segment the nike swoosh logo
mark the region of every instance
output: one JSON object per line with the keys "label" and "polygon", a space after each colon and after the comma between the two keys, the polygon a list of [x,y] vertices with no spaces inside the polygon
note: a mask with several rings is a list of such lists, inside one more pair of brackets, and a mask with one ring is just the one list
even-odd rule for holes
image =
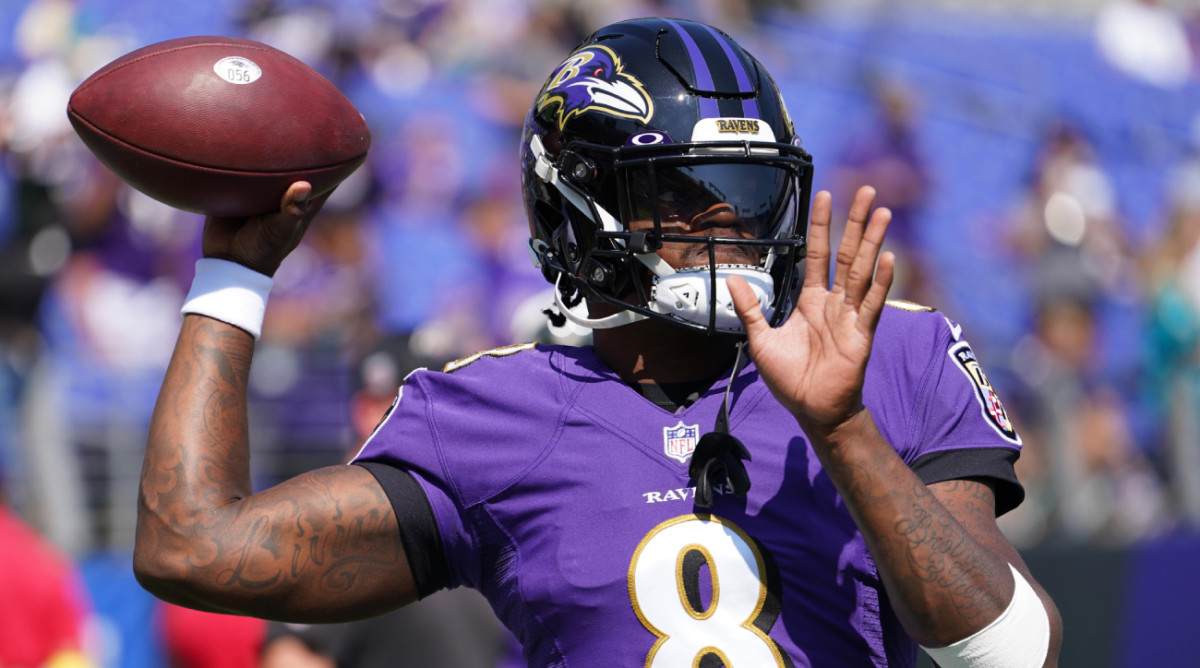
{"label": "nike swoosh logo", "polygon": [[944,319],[949,327],[951,331],[953,337],[955,341],[959,341],[961,339],[962,329],[961,325],[951,322],[948,318],[944,317]]}

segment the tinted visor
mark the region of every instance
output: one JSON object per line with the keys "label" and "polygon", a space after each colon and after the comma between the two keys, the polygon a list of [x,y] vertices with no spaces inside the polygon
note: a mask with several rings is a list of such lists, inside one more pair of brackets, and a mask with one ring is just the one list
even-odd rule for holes
{"label": "tinted visor", "polygon": [[[733,236],[744,239],[772,239],[789,232],[796,215],[797,174],[794,170],[775,164],[720,162],[703,164],[682,164],[671,166],[644,164],[626,169],[624,188],[627,198],[620,209],[622,217],[630,229],[649,228],[657,221],[664,235],[690,235]],[[735,229],[735,234],[714,232],[721,229]]]}

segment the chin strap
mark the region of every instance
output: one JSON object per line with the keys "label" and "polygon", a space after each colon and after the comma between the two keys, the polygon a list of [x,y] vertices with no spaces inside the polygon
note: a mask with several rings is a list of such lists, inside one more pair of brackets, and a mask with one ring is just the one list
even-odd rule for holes
{"label": "chin strap", "polygon": [[737,343],[737,353],[732,373],[721,404],[713,431],[703,435],[697,445],[689,465],[689,476],[696,486],[695,501],[696,505],[707,508],[712,506],[715,487],[724,484],[737,496],[744,496],[751,486],[748,474],[742,460],[751,461],[748,449],[729,431],[728,409],[731,390],[741,365],[745,340]]}
{"label": "chin strap", "polygon": [[555,306],[560,314],[567,320],[579,326],[592,329],[608,329],[647,319],[647,315],[628,310],[622,310],[612,315],[601,318],[587,318],[580,315],[565,303],[562,296],[562,292],[559,288],[559,283],[564,275],[560,272],[555,282]]}

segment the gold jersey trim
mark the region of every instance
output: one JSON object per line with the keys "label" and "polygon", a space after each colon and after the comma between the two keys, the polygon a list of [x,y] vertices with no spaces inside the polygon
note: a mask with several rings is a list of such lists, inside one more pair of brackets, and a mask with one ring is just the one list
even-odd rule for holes
{"label": "gold jersey trim", "polygon": [[537,343],[525,343],[506,346],[479,352],[450,362],[445,365],[442,370],[447,373],[453,372],[466,367],[484,357],[500,358],[509,356],[526,350],[530,350],[536,347]]}
{"label": "gold jersey trim", "polygon": [[906,300],[900,299],[889,299],[884,303],[889,306],[902,310],[912,312],[931,312],[937,310],[932,307],[927,306]]}

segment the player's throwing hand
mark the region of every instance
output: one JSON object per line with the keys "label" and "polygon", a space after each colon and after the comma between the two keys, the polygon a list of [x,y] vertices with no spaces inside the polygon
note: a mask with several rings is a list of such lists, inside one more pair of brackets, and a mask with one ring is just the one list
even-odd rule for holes
{"label": "player's throwing hand", "polygon": [[209,216],[206,221],[201,248],[205,257],[227,260],[240,264],[267,276],[273,276],[285,257],[298,246],[307,228],[321,209],[329,193],[309,199],[312,187],[308,182],[301,181],[292,184],[282,197],[279,212],[248,218],[237,218]]}

